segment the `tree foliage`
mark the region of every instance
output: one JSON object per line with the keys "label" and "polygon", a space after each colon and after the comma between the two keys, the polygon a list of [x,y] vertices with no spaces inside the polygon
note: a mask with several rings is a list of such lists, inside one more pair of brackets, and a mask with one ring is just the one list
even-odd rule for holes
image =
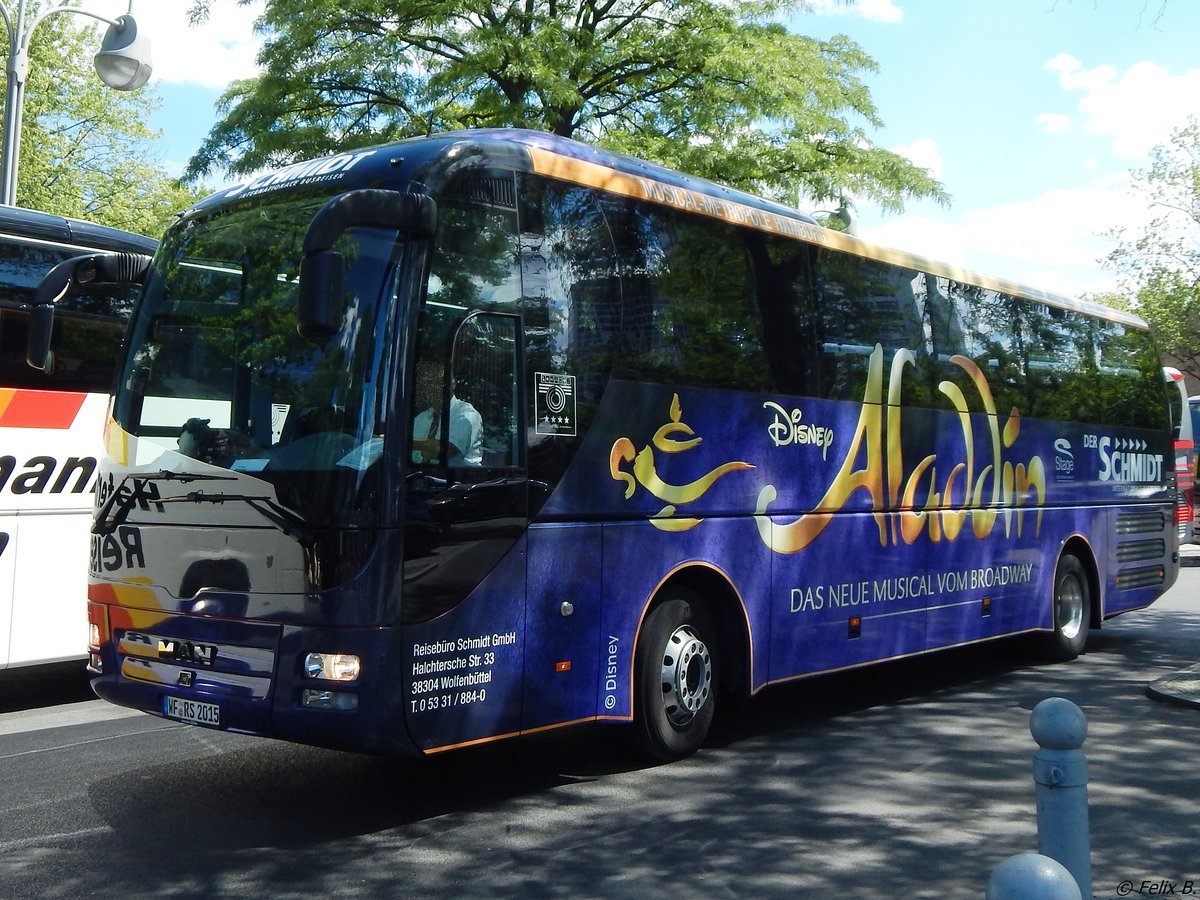
{"label": "tree foliage", "polygon": [[[20,205],[154,236],[160,234],[176,212],[193,202],[201,192],[166,174],[154,153],[153,143],[160,135],[146,125],[146,118],[159,102],[148,90],[126,93],[114,91],[101,83],[90,64],[100,42],[91,28],[81,27],[75,15],[53,15],[38,26],[32,37],[24,106],[16,201]],[[27,27],[46,4],[30,4],[25,13]]]}
{"label": "tree foliage", "polygon": [[1174,133],[1168,143],[1152,150],[1150,167],[1134,173],[1132,187],[1152,212],[1150,220],[1139,229],[1118,228],[1112,234],[1118,245],[1107,257],[1107,264],[1121,276],[1123,290],[1133,298],[1132,309],[1150,323],[1163,349],[1177,360],[1180,369],[1200,379],[1200,122],[1192,120]]}
{"label": "tree foliage", "polygon": [[[260,76],[233,84],[219,103],[220,119],[189,164],[186,176],[199,177],[219,167],[242,174],[348,148],[458,128],[516,126],[576,137],[763,194],[794,200],[799,189],[820,202],[850,193],[897,211],[909,197],[947,198],[941,186],[926,171],[871,142],[868,131],[882,124],[861,75],[877,70],[873,59],[844,36],[824,41],[789,33],[776,19],[784,13],[805,8],[804,0],[533,0],[497,4],[473,0],[269,0],[258,24],[266,37]],[[208,4],[200,2],[192,12],[202,16]]]}

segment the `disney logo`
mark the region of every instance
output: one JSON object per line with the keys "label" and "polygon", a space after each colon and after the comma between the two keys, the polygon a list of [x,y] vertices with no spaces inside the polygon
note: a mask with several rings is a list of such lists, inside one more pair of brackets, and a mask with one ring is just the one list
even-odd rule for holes
{"label": "disney logo", "polygon": [[799,407],[789,411],[780,405],[771,401],[765,401],[762,408],[773,411],[775,415],[767,430],[769,436],[776,447],[788,446],[792,444],[805,445],[817,445],[821,450],[823,459],[827,457],[827,452],[834,439],[834,432],[832,428],[802,422],[803,412]]}

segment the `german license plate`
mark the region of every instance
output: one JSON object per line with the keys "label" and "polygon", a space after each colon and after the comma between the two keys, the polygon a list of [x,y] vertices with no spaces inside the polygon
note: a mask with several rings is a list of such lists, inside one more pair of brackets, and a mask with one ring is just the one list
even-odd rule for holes
{"label": "german license plate", "polygon": [[217,704],[201,702],[173,696],[165,696],[164,701],[164,714],[168,717],[193,724],[212,726],[220,726],[220,709]]}

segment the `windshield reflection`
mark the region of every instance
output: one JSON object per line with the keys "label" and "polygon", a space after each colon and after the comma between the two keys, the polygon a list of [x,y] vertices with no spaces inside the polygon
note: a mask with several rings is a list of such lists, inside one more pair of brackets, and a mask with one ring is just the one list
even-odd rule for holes
{"label": "windshield reflection", "polygon": [[340,327],[328,337],[301,337],[296,330],[299,263],[304,232],[325,197],[276,202],[253,201],[211,217],[182,223],[164,240],[131,332],[131,342],[114,409],[118,424],[137,439],[136,467],[152,467],[163,454],[179,453],[206,464],[248,474],[273,484],[280,502],[297,511],[316,527],[363,524],[376,463],[381,455],[386,388],[392,382],[386,350],[399,245],[397,231],[358,228],[344,233],[335,248],[346,259]]}

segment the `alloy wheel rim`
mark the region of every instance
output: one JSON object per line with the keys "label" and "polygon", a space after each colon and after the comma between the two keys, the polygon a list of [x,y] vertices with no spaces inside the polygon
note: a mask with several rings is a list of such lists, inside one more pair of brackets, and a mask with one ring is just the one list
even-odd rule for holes
{"label": "alloy wheel rim", "polygon": [[711,653],[706,645],[689,625],[681,625],[669,637],[664,651],[661,672],[661,682],[664,710],[672,725],[683,726],[690,722],[708,701],[711,694],[713,673]]}
{"label": "alloy wheel rim", "polygon": [[1056,598],[1056,620],[1061,634],[1069,640],[1075,639],[1082,629],[1083,611],[1084,601],[1082,587],[1078,579],[1072,575],[1063,579],[1059,585]]}

